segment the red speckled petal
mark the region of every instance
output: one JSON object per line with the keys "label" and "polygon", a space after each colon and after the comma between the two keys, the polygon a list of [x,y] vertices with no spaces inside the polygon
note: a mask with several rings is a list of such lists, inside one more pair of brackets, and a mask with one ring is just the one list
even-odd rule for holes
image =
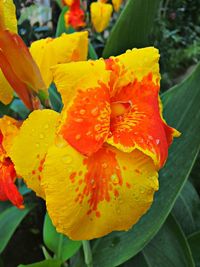
{"label": "red speckled petal", "polygon": [[66,143],[63,145],[55,146],[50,148],[46,158],[42,175],[42,185],[45,191],[48,212],[58,232],[65,234],[75,240],[84,240],[96,238],[115,230],[127,230],[147,211],[152,202],[154,193],[158,188],[157,173],[153,162],[151,158],[136,150],[129,154],[120,151],[110,146],[104,146],[91,156],[87,157],[83,156],[72,147]]}
{"label": "red speckled petal", "polygon": [[168,147],[172,140],[174,130],[165,124],[161,117],[158,96],[159,88],[159,84],[155,84],[152,80],[152,75],[150,74],[143,78],[140,82],[136,80],[132,83],[122,88],[111,100],[114,103],[125,103],[129,101],[131,108],[121,115],[112,117],[111,124],[111,134],[108,140],[108,143],[125,152],[130,152],[137,148],[153,159],[157,167],[159,168],[163,166],[168,156]]}

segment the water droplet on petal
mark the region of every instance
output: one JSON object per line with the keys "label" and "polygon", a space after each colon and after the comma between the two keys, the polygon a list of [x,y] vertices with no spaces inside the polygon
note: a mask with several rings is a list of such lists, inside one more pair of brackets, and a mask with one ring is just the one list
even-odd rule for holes
{"label": "water droplet on petal", "polygon": [[79,134],[78,133],[75,137],[76,140],[80,140],[81,139],[81,135]]}
{"label": "water droplet on petal", "polygon": [[117,175],[115,174],[114,173],[111,177],[111,179],[113,183],[114,185],[115,183],[115,185],[119,183],[119,179]]}
{"label": "water droplet on petal", "polygon": [[81,109],[79,113],[82,115],[83,115],[87,112],[86,111],[85,109]]}
{"label": "water droplet on petal", "polygon": [[156,139],[156,144],[159,145],[160,144],[160,140],[158,139]]}
{"label": "water droplet on petal", "polygon": [[105,168],[103,169],[107,168],[108,164],[107,166],[107,163],[103,162],[105,163],[102,163],[102,168]]}
{"label": "water droplet on petal", "polygon": [[71,163],[72,161],[72,157],[68,155],[64,155],[66,156],[63,156],[62,161],[67,164]]}
{"label": "water droplet on petal", "polygon": [[81,118],[74,118],[74,121],[79,123],[83,122],[83,119]]}
{"label": "water droplet on petal", "polygon": [[41,134],[39,135],[40,139],[43,139],[45,137],[43,136],[45,135]]}
{"label": "water droplet on petal", "polygon": [[96,107],[91,110],[91,114],[96,117],[99,113],[99,111],[98,107]]}
{"label": "water droplet on petal", "polygon": [[40,144],[36,143],[36,147],[39,148],[40,146]]}

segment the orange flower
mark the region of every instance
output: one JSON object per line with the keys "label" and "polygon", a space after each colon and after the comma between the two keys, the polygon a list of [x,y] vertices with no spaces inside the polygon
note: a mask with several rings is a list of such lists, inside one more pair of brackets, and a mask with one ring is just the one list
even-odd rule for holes
{"label": "orange flower", "polygon": [[15,181],[17,177],[14,165],[11,160],[9,156],[9,152],[12,146],[14,137],[15,137],[18,132],[19,123],[18,123],[13,119],[6,116],[4,116],[4,117],[0,119],[0,201],[3,201],[10,200],[13,204],[14,205],[19,208],[23,208],[23,198],[21,194],[19,192],[15,184]]}
{"label": "orange flower", "polygon": [[[60,114],[50,110],[34,111],[23,124],[12,148],[11,155],[17,171],[25,180],[30,188],[46,200],[47,208],[49,214],[58,231],[67,235],[74,240],[80,240],[96,238],[115,230],[128,230],[150,208],[155,191],[158,190],[158,171],[164,164],[168,155],[168,149],[174,137],[179,136],[179,132],[168,126],[162,116],[162,109],[159,97],[159,87],[160,78],[158,61],[159,54],[157,49],[151,47],[142,49],[135,49],[119,56],[104,60],[71,63],[58,65],[53,68],[54,81],[62,97],[64,108]],[[22,160],[23,155],[26,155],[26,161]],[[32,142],[35,146],[29,146]]]}
{"label": "orange flower", "polygon": [[28,49],[20,37],[20,36],[7,30],[0,30],[0,67],[3,73],[7,80],[14,89],[19,96],[29,109],[33,109],[32,101],[31,96],[33,91],[37,92],[44,89],[45,85],[42,78],[38,67],[32,57]]}
{"label": "orange flower", "polygon": [[[72,0],[74,1],[70,2],[69,8],[65,15],[65,19],[66,27],[72,26],[74,29],[78,29],[85,26],[85,22],[84,20],[85,16],[84,12],[80,7],[80,0]],[[69,2],[67,2],[68,3],[69,5]]]}

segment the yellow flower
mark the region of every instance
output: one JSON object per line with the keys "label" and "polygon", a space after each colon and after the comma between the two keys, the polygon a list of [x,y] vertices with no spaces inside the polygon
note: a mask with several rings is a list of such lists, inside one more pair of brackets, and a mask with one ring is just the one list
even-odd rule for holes
{"label": "yellow flower", "polygon": [[[60,37],[54,39],[50,38],[37,41],[31,44],[30,52],[20,37],[14,32],[12,32],[16,26],[16,19],[14,13],[14,4],[10,0],[3,1],[1,0],[0,5],[1,18],[0,23],[0,66],[2,73],[0,70],[0,99],[4,104],[8,104],[12,100],[13,94],[12,87],[29,109],[33,109],[33,96],[41,90],[47,90],[52,80],[52,76],[49,68],[56,64],[62,63],[66,63],[70,61],[86,60],[88,47],[88,33],[86,32],[68,34],[70,35],[64,34]],[[7,23],[6,17],[10,14],[11,18],[10,23]]]}
{"label": "yellow flower", "polygon": [[123,0],[112,0],[112,5],[113,3],[114,9],[117,13],[118,12],[122,3]]}
{"label": "yellow flower", "polygon": [[57,65],[53,69],[54,81],[62,97],[64,107],[61,114],[48,110],[34,111],[23,124],[12,148],[11,154],[17,173],[24,177],[29,187],[36,191],[36,193],[46,199],[47,210],[57,230],[75,240],[90,239],[100,237],[116,230],[127,230],[132,227],[149,208],[153,200],[154,193],[158,188],[158,170],[164,165],[168,155],[168,149],[174,137],[180,135],[177,131],[166,124],[162,117],[162,110],[159,95],[159,86],[160,78],[158,61],[159,57],[158,50],[152,47],[142,49],[134,49],[122,55],[105,60],[101,59],[96,61],[78,62]]}
{"label": "yellow flower", "polygon": [[66,63],[73,61],[83,61],[87,59],[88,49],[88,31],[84,31],[70,34],[63,33],[60,37],[54,39],[50,38],[43,39],[36,41],[31,44],[30,51],[33,57],[39,68],[47,89],[53,80],[52,76],[51,67],[57,64]]}
{"label": "yellow flower", "polygon": [[92,3],[90,7],[91,11],[91,17],[92,23],[94,27],[95,30],[100,33],[101,32],[105,30],[105,28],[107,28],[109,24],[113,9],[111,4],[107,4],[102,2],[94,2],[96,3]]}

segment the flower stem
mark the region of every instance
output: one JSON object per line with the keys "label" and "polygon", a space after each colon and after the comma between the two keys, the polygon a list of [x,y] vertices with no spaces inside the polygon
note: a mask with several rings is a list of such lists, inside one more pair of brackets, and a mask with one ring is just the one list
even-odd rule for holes
{"label": "flower stem", "polygon": [[63,240],[63,236],[64,235],[60,234],[58,245],[57,255],[56,255],[58,259],[61,259],[62,250]]}
{"label": "flower stem", "polygon": [[92,254],[90,245],[89,241],[85,241],[87,240],[83,241],[82,242],[83,248],[85,260],[85,263],[87,267],[93,267],[93,265]]}

